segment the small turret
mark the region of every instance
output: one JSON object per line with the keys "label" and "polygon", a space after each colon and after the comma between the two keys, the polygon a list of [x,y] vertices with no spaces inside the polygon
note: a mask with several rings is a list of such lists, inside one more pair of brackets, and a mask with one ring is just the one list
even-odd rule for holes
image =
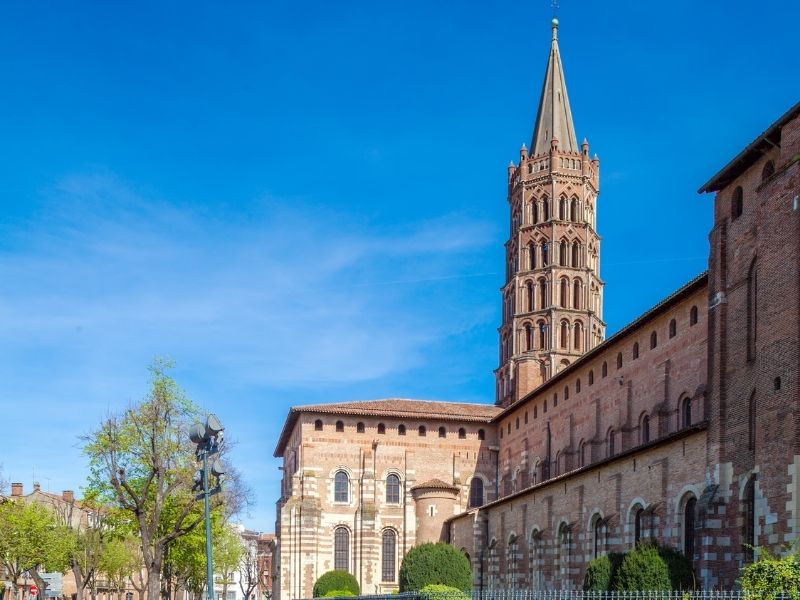
{"label": "small turret", "polygon": [[526,145],[523,143],[520,150],[520,160],[523,161],[527,159],[528,155],[528,151]]}

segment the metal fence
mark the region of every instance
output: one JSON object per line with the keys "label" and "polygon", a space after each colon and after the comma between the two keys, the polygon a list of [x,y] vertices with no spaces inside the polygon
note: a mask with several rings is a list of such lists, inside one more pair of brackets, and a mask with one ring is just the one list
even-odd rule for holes
{"label": "metal fence", "polygon": [[680,591],[614,591],[546,590],[486,588],[482,590],[474,590],[470,593],[459,593],[437,592],[426,593],[412,592],[340,598],[340,600],[541,600],[800,600],[800,595],[789,593],[778,595],[746,593],[739,590],[702,590]]}

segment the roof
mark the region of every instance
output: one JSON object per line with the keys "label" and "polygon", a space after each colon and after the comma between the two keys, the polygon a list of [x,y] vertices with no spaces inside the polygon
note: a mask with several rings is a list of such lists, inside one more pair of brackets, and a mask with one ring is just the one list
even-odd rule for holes
{"label": "roof", "polygon": [[555,18],[552,23],[552,41],[534,129],[531,144],[531,154],[535,155],[549,152],[551,148],[551,141],[555,138],[559,143],[559,150],[567,152],[579,152],[567,92],[564,74],[557,40],[558,22]]}
{"label": "roof", "polygon": [[449,484],[437,478],[433,478],[422,483],[414,485],[411,489],[413,490],[418,489],[442,489],[458,491],[458,487],[452,484]]}
{"label": "roof", "polygon": [[274,456],[280,456],[299,416],[302,413],[344,415],[353,416],[381,416],[403,418],[434,419],[444,421],[479,422],[489,423],[502,410],[497,406],[486,404],[449,402],[441,401],[419,400],[396,398],[298,406],[294,406],[290,410],[276,446]]}
{"label": "roof", "polygon": [[800,102],[798,102],[758,136],[721,170],[699,189],[698,193],[716,192],[724,188],[751,166],[768,150],[781,144],[781,131],[784,125],[800,115]]}
{"label": "roof", "polygon": [[571,364],[543,383],[517,402],[508,406],[494,418],[495,422],[502,420],[506,415],[516,410],[523,404],[533,399],[551,386],[562,381],[568,377],[574,375],[577,370],[585,366],[593,359],[604,352],[615,343],[699,289],[707,285],[708,272],[705,271],[671,294],[597,346],[585,353]]}

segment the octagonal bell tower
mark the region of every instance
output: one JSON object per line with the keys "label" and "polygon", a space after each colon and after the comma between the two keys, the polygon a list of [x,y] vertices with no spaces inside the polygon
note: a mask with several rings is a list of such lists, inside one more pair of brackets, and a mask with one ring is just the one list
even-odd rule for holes
{"label": "octagonal bell tower", "polygon": [[558,20],[553,18],[551,46],[530,151],[523,144],[518,164],[511,163],[508,168],[508,200],[510,208],[510,236],[505,245],[506,276],[502,292],[502,323],[499,329],[500,347],[500,365],[496,370],[496,405],[507,406],[520,399],[585,352],[604,340],[605,324],[602,318],[603,282],[600,278],[600,239],[596,230],[597,201],[599,190],[599,158],[590,158],[586,139],[578,147],[558,45]]}

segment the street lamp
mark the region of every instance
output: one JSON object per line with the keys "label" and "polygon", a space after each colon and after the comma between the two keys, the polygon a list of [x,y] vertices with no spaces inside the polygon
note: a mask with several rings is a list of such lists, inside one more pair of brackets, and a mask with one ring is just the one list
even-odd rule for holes
{"label": "street lamp", "polygon": [[[198,491],[196,499],[204,499],[205,532],[206,538],[207,584],[207,600],[214,600],[214,591],[209,497],[221,492],[221,478],[224,473],[224,469],[219,458],[214,458],[209,466],[209,458],[219,453],[223,438],[222,433],[224,429],[219,419],[213,414],[208,414],[205,424],[199,422],[190,427],[189,436],[192,442],[196,444],[196,456],[198,460],[202,460],[202,468],[195,472],[193,491]],[[215,486],[209,490],[209,471],[215,478]]]}

